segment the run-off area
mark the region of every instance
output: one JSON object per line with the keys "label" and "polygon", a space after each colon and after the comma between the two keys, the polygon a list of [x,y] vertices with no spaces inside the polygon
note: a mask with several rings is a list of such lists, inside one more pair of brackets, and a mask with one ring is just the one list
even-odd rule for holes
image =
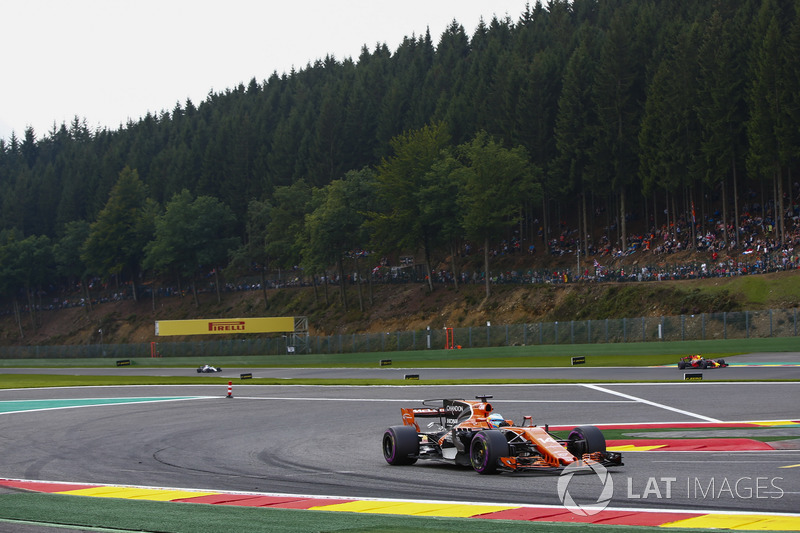
{"label": "run-off area", "polygon": [[[4,463],[0,476],[10,478],[336,496],[428,499],[548,505],[560,505],[556,476],[530,475],[480,476],[467,468],[421,462],[409,467],[389,467],[382,457],[380,442],[385,427],[402,424],[399,407],[416,406],[425,398],[473,398],[477,395],[491,395],[495,410],[519,423],[526,414],[538,425],[565,426],[638,424],[606,431],[608,440],[655,431],[668,433],[671,439],[692,438],[692,431],[724,431],[732,437],[789,443],[782,449],[751,451],[623,451],[625,466],[610,471],[614,485],[611,507],[796,513],[800,503],[800,451],[790,445],[800,418],[796,405],[800,390],[799,383],[678,383],[664,384],[531,385],[360,387],[262,386],[234,385],[232,398],[226,398],[227,389],[218,385],[166,387],[110,387],[0,391],[0,404],[24,400],[65,400],[105,398],[102,405],[1,414]],[[591,499],[597,490],[594,476],[576,476],[569,485],[573,497]],[[731,428],[729,422],[773,421],[753,428]],[[152,401],[108,403],[110,398],[138,398]],[[672,423],[676,428],[643,428],[653,423]]]}

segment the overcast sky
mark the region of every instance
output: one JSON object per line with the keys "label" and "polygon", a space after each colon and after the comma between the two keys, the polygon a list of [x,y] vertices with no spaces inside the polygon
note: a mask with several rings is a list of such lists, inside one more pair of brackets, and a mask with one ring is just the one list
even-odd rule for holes
{"label": "overcast sky", "polygon": [[487,25],[494,15],[517,22],[528,0],[408,0],[391,2],[380,0],[313,0],[297,1],[231,0],[211,2],[204,0],[0,0],[0,40],[2,47],[0,94],[0,138],[9,139],[13,130],[21,140],[28,125],[33,127],[38,140],[51,131],[54,124],[70,123],[74,116],[85,119],[91,130],[101,126],[116,130],[130,119],[135,121],[150,111],[169,110],[190,98],[197,106],[211,91],[219,92],[255,78],[263,82],[276,70],[279,75],[331,54],[339,60],[350,57],[356,60],[363,44],[374,50],[376,42],[386,43],[393,54],[404,36],[421,35],[429,28],[435,46],[450,21],[456,19],[471,37],[482,16]]}

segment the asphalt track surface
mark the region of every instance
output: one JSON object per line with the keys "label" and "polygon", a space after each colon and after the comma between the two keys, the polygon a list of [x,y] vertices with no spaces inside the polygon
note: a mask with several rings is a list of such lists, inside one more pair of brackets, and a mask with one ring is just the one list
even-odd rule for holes
{"label": "asphalt track surface", "polygon": [[738,356],[726,359],[732,366],[720,369],[693,369],[679,370],[676,365],[652,367],[528,367],[482,368],[395,368],[389,367],[359,368],[229,368],[224,366],[224,358],[210,358],[208,364],[224,367],[221,373],[198,374],[195,368],[146,368],[134,366],[115,367],[115,361],[109,360],[109,366],[101,368],[6,368],[1,371],[7,374],[99,375],[118,376],[196,376],[219,377],[238,380],[243,373],[249,373],[254,378],[295,379],[389,379],[404,380],[406,375],[413,374],[424,380],[454,380],[473,379],[558,380],[581,381],[593,380],[610,381],[620,380],[633,381],[670,381],[683,380],[685,373],[702,372],[704,381],[757,380],[800,380],[800,353],[758,353]]}
{"label": "asphalt track surface", "polygon": [[[496,410],[517,421],[529,414],[537,424],[567,425],[672,422],[724,422],[800,419],[800,381],[773,383],[741,383],[709,382],[707,376],[741,370],[777,372],[781,379],[797,377],[798,367],[735,367],[704,371],[704,382],[683,382],[682,372],[674,368],[611,368],[526,369],[542,380],[544,371],[566,372],[572,379],[602,379],[611,370],[617,379],[637,379],[641,372],[670,372],[670,382],[641,384],[576,384],[365,387],[263,386],[234,383],[233,398],[226,398],[227,388],[219,385],[147,386],[0,390],[0,401],[124,398],[171,398],[161,402],[90,405],[77,408],[49,409],[0,414],[1,478],[335,496],[397,498],[558,505],[557,476],[517,475],[480,476],[468,468],[422,462],[405,468],[386,465],[379,445],[384,428],[401,424],[400,407],[419,405],[422,399],[454,397],[470,399],[477,394],[490,394]],[[800,507],[800,449],[752,452],[625,452],[625,466],[612,470],[614,488],[611,507],[795,513]],[[598,494],[597,476],[576,476],[569,485],[573,498],[594,501]],[[331,369],[244,369],[259,377],[275,376],[278,370],[294,377],[313,375],[332,378]],[[492,378],[486,369],[443,369],[451,380],[458,376]],[[194,369],[157,369],[158,375],[182,375]],[[770,354],[771,361],[797,361],[797,355]],[[494,369],[506,377],[520,377],[520,369]],[[356,379],[362,369],[337,369]],[[424,379],[432,369],[418,369]],[[768,362],[756,354],[751,361]]]}
{"label": "asphalt track surface", "polygon": [[[468,469],[426,462],[407,467],[390,467],[381,456],[380,439],[385,426],[400,424],[399,408],[429,397],[470,397],[476,394],[493,394],[495,408],[507,417],[517,419],[530,413],[539,424],[579,425],[593,423],[727,421],[797,419],[800,383],[677,383],[638,385],[573,385],[394,387],[235,386],[233,399],[219,386],[182,386],[98,387],[0,391],[0,401],[55,398],[188,397],[192,399],[9,413],[2,415],[3,478],[338,496],[401,498],[558,505],[556,477],[539,475],[480,476]],[[762,452],[633,452],[625,454],[625,466],[613,471],[615,506],[672,509],[795,512],[800,506],[800,467],[800,450]],[[571,483],[575,497],[596,491],[594,475]],[[653,483],[659,486],[660,498],[653,492]],[[728,492],[738,482],[737,491]]]}

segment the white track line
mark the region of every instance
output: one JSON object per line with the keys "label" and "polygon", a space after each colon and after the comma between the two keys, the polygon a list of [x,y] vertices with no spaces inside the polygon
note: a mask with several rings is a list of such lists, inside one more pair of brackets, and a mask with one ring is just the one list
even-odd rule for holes
{"label": "white track line", "polygon": [[667,410],[680,413],[692,417],[710,422],[721,423],[722,421],[717,419],[694,413],[681,409],[654,402],[641,398],[615,391],[591,384],[581,384],[581,386],[609,394],[615,395],[621,397],[641,403]]}
{"label": "white track line", "polygon": [[[313,397],[284,397],[280,396],[268,397],[260,396],[256,397],[252,396],[233,396],[238,399],[257,400],[284,401],[294,401],[351,402],[389,402],[404,403],[421,402],[425,399],[400,399],[378,398],[335,398]],[[550,400],[502,399],[503,403],[566,403],[570,404],[579,403],[586,403],[590,404],[599,403],[628,404],[637,402],[628,400]]]}
{"label": "white track line", "polygon": [[[57,410],[74,409],[94,407],[108,407],[128,405],[134,405],[194,400],[218,398],[220,397],[202,396],[196,396],[194,397],[184,397],[153,399],[142,398],[141,400],[133,398],[134,401],[114,402],[115,398],[104,398],[94,399],[88,398],[66,399],[42,399],[20,400],[0,400],[0,408],[3,404],[26,403],[40,402],[44,403],[64,401],[109,400],[105,402],[80,404],[76,405],[67,405],[7,411],[0,410],[0,416],[8,415]],[[124,400],[130,400],[131,398],[120,398]]]}

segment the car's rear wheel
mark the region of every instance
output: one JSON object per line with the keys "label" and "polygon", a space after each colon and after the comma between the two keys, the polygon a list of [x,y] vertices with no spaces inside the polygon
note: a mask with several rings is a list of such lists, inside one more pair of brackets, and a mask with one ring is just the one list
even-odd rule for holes
{"label": "car's rear wheel", "polygon": [[495,430],[485,430],[477,433],[471,441],[470,450],[470,462],[474,470],[481,474],[495,474],[498,470],[500,458],[509,456],[510,452],[508,442],[503,432]]}
{"label": "car's rear wheel", "polygon": [[573,429],[568,436],[567,441],[567,450],[576,457],[580,458],[587,453],[602,452],[606,451],[606,443],[605,438],[601,431],[595,426],[580,426]]}
{"label": "car's rear wheel", "polygon": [[415,427],[404,425],[402,426],[394,426],[387,429],[384,434],[382,444],[383,452],[386,462],[392,465],[410,465],[416,463],[419,452],[419,438]]}

